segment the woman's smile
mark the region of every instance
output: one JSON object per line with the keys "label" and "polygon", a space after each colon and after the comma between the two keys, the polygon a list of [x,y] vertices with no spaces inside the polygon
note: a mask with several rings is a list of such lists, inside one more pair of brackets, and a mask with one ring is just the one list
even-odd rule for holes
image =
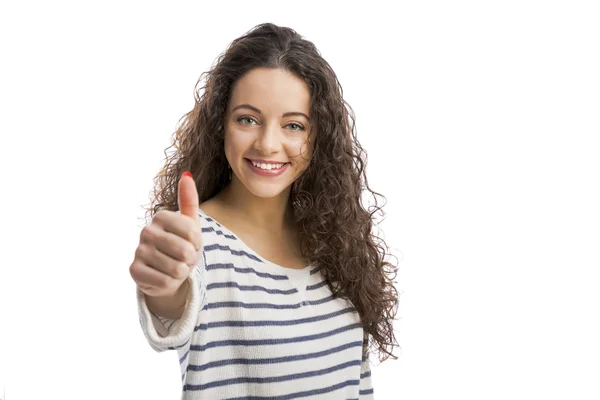
{"label": "woman's smile", "polygon": [[286,171],[288,167],[289,163],[280,164],[274,164],[258,163],[256,164],[249,160],[250,159],[244,158],[245,162],[251,171],[260,176],[267,177],[274,177],[282,175]]}

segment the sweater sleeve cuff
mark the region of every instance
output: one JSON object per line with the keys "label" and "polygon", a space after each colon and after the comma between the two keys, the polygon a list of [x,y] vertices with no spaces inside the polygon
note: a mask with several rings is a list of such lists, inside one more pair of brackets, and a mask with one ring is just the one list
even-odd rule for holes
{"label": "sweater sleeve cuff", "polygon": [[152,348],[159,352],[171,349],[175,349],[185,346],[193,334],[194,329],[201,306],[202,300],[198,280],[198,276],[195,272],[189,275],[189,289],[185,309],[180,319],[174,320],[159,317],[155,315],[148,309],[144,294],[137,286],[136,291],[140,323],[145,336]]}

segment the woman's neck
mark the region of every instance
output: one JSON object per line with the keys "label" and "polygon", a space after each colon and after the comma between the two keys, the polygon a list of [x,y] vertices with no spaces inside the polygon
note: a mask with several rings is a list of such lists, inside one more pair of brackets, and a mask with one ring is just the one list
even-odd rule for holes
{"label": "woman's neck", "polygon": [[293,209],[289,201],[289,188],[285,190],[278,196],[271,198],[264,198],[256,196],[250,192],[245,188],[235,188],[243,184],[234,185],[230,182],[217,196],[215,196],[221,207],[232,217],[238,218],[246,224],[261,232],[268,232],[276,234],[282,234],[294,228]]}

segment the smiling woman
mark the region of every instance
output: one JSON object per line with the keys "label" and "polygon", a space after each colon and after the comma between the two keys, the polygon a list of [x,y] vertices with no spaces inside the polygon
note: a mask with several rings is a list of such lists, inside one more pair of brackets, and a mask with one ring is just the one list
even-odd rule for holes
{"label": "smiling woman", "polygon": [[193,110],[186,114],[173,142],[176,150],[156,179],[156,186],[150,212],[153,221],[143,232],[130,272],[136,282],[141,326],[153,350],[177,350],[180,362],[184,399],[205,398],[373,398],[369,350],[377,352],[381,361],[389,358],[397,345],[392,325],[399,300],[393,282],[397,269],[385,260],[387,245],[373,233],[373,214],[382,209],[377,204],[369,210],[363,208],[363,190],[377,196],[368,186],[365,168],[365,154],[356,137],[352,110],[342,98],[342,90],[333,71],[314,46],[292,29],[263,23],[234,41],[209,72]]}
{"label": "smiling woman", "polygon": [[288,71],[278,68],[257,68],[248,72],[234,85],[226,116],[224,144],[225,155],[233,171],[232,182],[226,195],[238,198],[244,197],[247,190],[254,196],[265,198],[273,198],[277,196],[288,198],[292,183],[307,169],[313,149],[309,141],[310,129],[310,92],[306,83]]}

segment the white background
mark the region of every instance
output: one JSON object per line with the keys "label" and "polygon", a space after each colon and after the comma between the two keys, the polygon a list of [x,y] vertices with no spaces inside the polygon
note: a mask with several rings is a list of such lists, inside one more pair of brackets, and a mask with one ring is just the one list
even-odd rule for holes
{"label": "white background", "polygon": [[288,26],[312,40],[337,73],[346,99],[356,111],[359,141],[367,149],[369,185],[387,197],[386,218],[379,226],[400,267],[397,287],[401,293],[396,332],[402,349],[399,358],[372,367],[376,399],[600,399],[600,40],[600,14],[593,1],[422,1],[391,3],[225,1],[217,6],[204,2],[4,2],[0,8],[0,126],[1,140],[0,377],[8,400],[41,399],[177,399],[181,393],[180,373],[175,352],[155,353],[146,342],[138,322],[134,284],[128,272],[143,224],[143,209],[179,118],[193,107],[193,84],[232,40],[262,21]]}

